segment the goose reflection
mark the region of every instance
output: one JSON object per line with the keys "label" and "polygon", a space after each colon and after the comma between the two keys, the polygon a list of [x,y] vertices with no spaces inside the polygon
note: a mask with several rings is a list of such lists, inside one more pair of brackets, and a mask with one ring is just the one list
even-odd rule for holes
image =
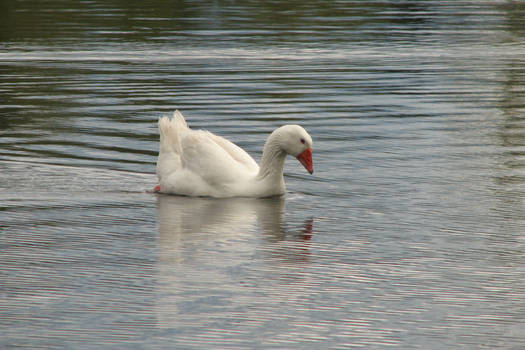
{"label": "goose reflection", "polygon": [[262,283],[275,283],[279,285],[294,283],[303,277],[290,278],[289,264],[307,264],[310,258],[309,250],[314,220],[309,219],[300,227],[287,228],[284,222],[285,212],[285,197],[278,197],[262,199],[244,198],[221,199],[199,198],[159,195],[157,200],[159,232],[158,245],[157,288],[157,318],[159,327],[172,327],[176,324],[201,322],[198,313],[203,311],[220,313],[229,312],[231,307],[242,309],[243,303],[251,303],[249,295],[253,294],[257,297],[257,287]]}
{"label": "goose reflection", "polygon": [[[159,195],[157,199],[160,240],[161,245],[171,245],[184,239],[184,235],[189,240],[204,236],[233,235],[242,235],[255,230],[258,224],[266,239],[273,241],[284,239],[287,233],[283,223],[285,203],[284,197],[276,197],[255,199],[251,198],[235,198],[218,200],[210,198],[195,198],[176,196]],[[300,231],[305,239],[311,238],[313,226],[313,219],[308,219]],[[295,233],[291,231],[287,234]]]}

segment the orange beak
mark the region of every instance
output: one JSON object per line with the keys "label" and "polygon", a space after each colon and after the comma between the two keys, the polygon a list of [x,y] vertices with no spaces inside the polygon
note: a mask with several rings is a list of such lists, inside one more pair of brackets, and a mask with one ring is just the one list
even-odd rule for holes
{"label": "orange beak", "polygon": [[314,170],[313,166],[312,153],[312,149],[310,148],[306,148],[301,154],[296,157],[299,161],[306,169],[310,174],[313,174]]}

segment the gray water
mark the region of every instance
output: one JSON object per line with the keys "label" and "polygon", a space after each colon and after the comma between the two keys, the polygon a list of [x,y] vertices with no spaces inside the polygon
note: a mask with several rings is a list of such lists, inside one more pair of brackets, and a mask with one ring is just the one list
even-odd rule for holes
{"label": "gray water", "polygon": [[[519,349],[525,342],[525,3],[500,1],[228,1],[7,1],[2,2],[0,14],[0,348],[46,349],[213,349],[348,349]],[[310,176],[294,158],[288,158],[285,170],[287,193],[281,198],[220,200],[159,195],[148,192],[156,185],[155,166],[158,147],[157,119],[180,108],[193,128],[205,128],[238,143],[259,161],[267,134],[286,122],[302,124],[314,138],[314,175]]]}

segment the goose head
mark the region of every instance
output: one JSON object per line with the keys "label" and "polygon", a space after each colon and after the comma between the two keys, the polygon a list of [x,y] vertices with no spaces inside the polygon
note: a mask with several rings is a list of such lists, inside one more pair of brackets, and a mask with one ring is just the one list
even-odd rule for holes
{"label": "goose head", "polygon": [[313,142],[311,137],[305,129],[298,125],[285,125],[275,130],[274,133],[280,148],[286,153],[296,157],[311,175],[314,172],[312,156],[312,150]]}

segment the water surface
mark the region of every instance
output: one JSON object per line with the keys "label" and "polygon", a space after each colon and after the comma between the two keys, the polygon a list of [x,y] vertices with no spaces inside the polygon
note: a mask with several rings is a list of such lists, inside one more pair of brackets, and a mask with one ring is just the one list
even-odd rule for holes
{"label": "water surface", "polygon": [[[449,1],[221,2],[127,2],[98,0],[78,3],[7,1],[0,12],[0,236],[2,266],[0,270],[0,345],[4,348],[127,348],[284,348],[517,349],[525,342],[525,241],[523,236],[525,181],[525,45],[525,6],[518,2]],[[291,157],[284,168],[288,191],[283,198],[218,200],[149,194],[156,182],[154,171],[158,147],[157,119],[180,108],[193,128],[205,128],[238,143],[259,161],[267,134],[286,122],[302,124],[314,138],[314,175],[310,175]]]}

